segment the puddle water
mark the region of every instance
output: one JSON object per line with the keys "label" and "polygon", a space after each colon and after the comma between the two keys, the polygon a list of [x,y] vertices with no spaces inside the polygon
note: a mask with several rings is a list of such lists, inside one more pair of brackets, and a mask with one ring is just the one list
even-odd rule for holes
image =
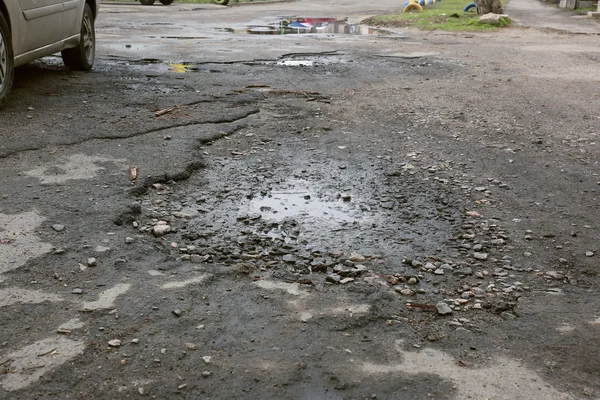
{"label": "puddle water", "polygon": [[260,214],[263,219],[275,221],[282,221],[287,218],[315,219],[337,223],[352,222],[360,220],[351,207],[350,198],[346,198],[346,202],[342,196],[332,198],[322,197],[312,192],[306,187],[298,188],[297,184],[294,189],[287,191],[274,191],[265,196],[252,199],[247,206],[247,210],[251,213]]}
{"label": "puddle water", "polygon": [[246,33],[262,35],[317,34],[332,34],[355,35],[361,35],[388,34],[389,32],[379,29],[370,28],[370,27],[358,24],[349,24],[346,19],[324,18],[286,17],[276,23],[265,25],[252,25],[247,27]]}

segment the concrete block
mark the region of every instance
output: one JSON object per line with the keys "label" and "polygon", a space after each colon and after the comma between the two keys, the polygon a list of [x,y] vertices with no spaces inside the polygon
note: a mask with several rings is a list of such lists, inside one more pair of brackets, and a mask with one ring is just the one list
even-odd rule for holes
{"label": "concrete block", "polygon": [[596,12],[588,12],[588,17],[595,18],[596,18],[600,19],[600,11]]}
{"label": "concrete block", "polygon": [[566,6],[565,8],[570,10],[574,10],[576,8],[577,4],[577,0],[566,0]]}
{"label": "concrete block", "polygon": [[577,9],[584,8],[590,8],[594,6],[594,2],[589,0],[577,0],[577,4],[576,7]]}

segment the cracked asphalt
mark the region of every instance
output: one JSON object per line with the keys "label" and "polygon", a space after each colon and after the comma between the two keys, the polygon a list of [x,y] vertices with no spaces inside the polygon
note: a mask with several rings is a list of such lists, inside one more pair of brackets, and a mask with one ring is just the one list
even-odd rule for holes
{"label": "cracked asphalt", "polygon": [[577,399],[600,398],[598,273],[600,204],[598,68],[599,36],[516,27],[490,33],[421,32],[402,28],[352,28],[363,34],[252,35],[247,26],[268,26],[287,16],[346,18],[349,25],[398,7],[397,2],[319,2],[307,1],[229,6],[174,4],[168,7],[105,2],[97,26],[98,53],[95,71],[82,73],[65,70],[58,57],[49,57],[16,70],[14,94],[0,116],[0,399],[112,399],[145,397],[161,399]]}

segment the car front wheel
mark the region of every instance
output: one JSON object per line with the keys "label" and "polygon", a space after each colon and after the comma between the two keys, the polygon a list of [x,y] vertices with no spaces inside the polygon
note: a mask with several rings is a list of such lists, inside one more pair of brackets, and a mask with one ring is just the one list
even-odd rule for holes
{"label": "car front wheel", "polygon": [[91,9],[87,3],[84,7],[84,11],[81,25],[80,42],[76,47],[64,50],[61,52],[64,64],[74,70],[88,71],[92,69],[95,59],[95,38],[94,17]]}
{"label": "car front wheel", "polygon": [[13,54],[11,36],[5,19],[2,13],[0,13],[0,109],[6,105],[8,95],[12,87],[14,66]]}
{"label": "car front wheel", "polygon": [[164,5],[169,5],[173,3],[173,0],[160,0],[160,3]]}

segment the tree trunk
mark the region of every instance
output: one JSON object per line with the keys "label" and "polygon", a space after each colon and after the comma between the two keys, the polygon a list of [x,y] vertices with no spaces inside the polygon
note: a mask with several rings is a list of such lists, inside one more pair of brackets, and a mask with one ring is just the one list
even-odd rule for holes
{"label": "tree trunk", "polygon": [[474,0],[477,9],[478,15],[484,15],[488,13],[502,14],[503,10],[502,9],[502,5],[500,0]]}

